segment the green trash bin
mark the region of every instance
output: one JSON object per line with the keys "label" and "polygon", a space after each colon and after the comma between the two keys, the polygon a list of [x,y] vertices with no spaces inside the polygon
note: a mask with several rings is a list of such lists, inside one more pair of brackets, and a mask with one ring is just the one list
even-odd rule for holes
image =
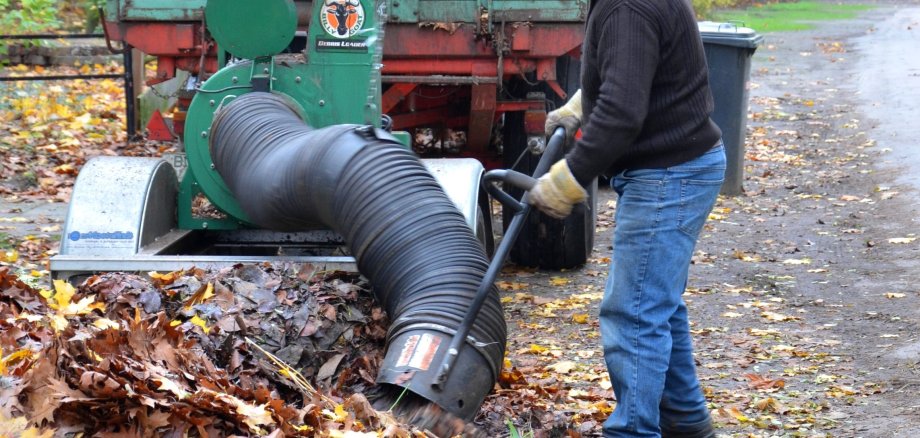
{"label": "green trash bin", "polygon": [[750,73],[751,57],[763,40],[763,36],[758,34],[752,29],[738,26],[733,23],[707,22],[698,22],[700,34],[702,38],[709,71],[709,78],[715,105],[712,117],[714,121],[721,129],[727,157],[727,166],[725,180],[720,193],[727,195],[737,195],[743,192],[744,145],[749,98],[748,91],[748,82]]}

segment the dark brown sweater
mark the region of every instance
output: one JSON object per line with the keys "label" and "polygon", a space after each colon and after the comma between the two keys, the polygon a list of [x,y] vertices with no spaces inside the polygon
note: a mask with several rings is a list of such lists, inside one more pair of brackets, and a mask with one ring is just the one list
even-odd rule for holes
{"label": "dark brown sweater", "polygon": [[712,147],[721,136],[721,131],[710,118],[713,106],[704,51],[694,14],[688,0],[594,0],[588,20],[582,58],[583,135],[566,156],[569,166],[577,180],[584,185],[602,173],[612,176],[625,169],[669,167],[694,159]]}

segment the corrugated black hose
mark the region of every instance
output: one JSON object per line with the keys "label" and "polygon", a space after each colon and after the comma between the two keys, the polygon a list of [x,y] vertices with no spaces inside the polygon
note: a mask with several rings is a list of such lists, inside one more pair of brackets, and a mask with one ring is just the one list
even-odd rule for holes
{"label": "corrugated black hose", "polygon": [[452,337],[464,317],[489,264],[483,248],[461,214],[418,158],[385,131],[354,125],[338,125],[314,130],[302,121],[283,96],[257,92],[238,97],[216,113],[211,132],[211,154],[215,167],[253,224],[272,230],[295,231],[325,226],[344,236],[362,274],[372,283],[375,295],[392,320],[387,339],[387,352],[377,382],[401,386],[466,420],[472,418],[493,386],[501,369],[506,339],[506,326],[498,294],[494,286],[481,310],[447,382],[437,388],[431,384]]}

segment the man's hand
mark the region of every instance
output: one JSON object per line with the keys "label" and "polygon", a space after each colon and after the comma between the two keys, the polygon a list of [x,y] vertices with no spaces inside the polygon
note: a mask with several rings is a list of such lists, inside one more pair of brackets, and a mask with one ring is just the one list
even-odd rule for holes
{"label": "man's hand", "polygon": [[588,195],[586,191],[578,182],[572,174],[564,158],[553,165],[548,173],[539,178],[536,185],[529,192],[528,199],[529,203],[553,218],[562,219],[570,214],[574,205],[585,201]]}
{"label": "man's hand", "polygon": [[565,128],[567,136],[570,140],[574,137],[576,132],[580,127],[582,123],[582,104],[581,91],[579,88],[572,96],[566,104],[549,113],[545,123],[545,133],[547,137],[552,135],[556,128],[560,126]]}

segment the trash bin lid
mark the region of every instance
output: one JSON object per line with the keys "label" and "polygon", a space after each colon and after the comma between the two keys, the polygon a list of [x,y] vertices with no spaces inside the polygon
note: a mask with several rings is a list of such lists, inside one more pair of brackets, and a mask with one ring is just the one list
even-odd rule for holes
{"label": "trash bin lid", "polygon": [[704,21],[698,23],[698,28],[704,43],[717,44],[745,48],[757,48],[763,40],[763,36],[758,34],[755,30],[732,23],[728,22],[720,22]]}

